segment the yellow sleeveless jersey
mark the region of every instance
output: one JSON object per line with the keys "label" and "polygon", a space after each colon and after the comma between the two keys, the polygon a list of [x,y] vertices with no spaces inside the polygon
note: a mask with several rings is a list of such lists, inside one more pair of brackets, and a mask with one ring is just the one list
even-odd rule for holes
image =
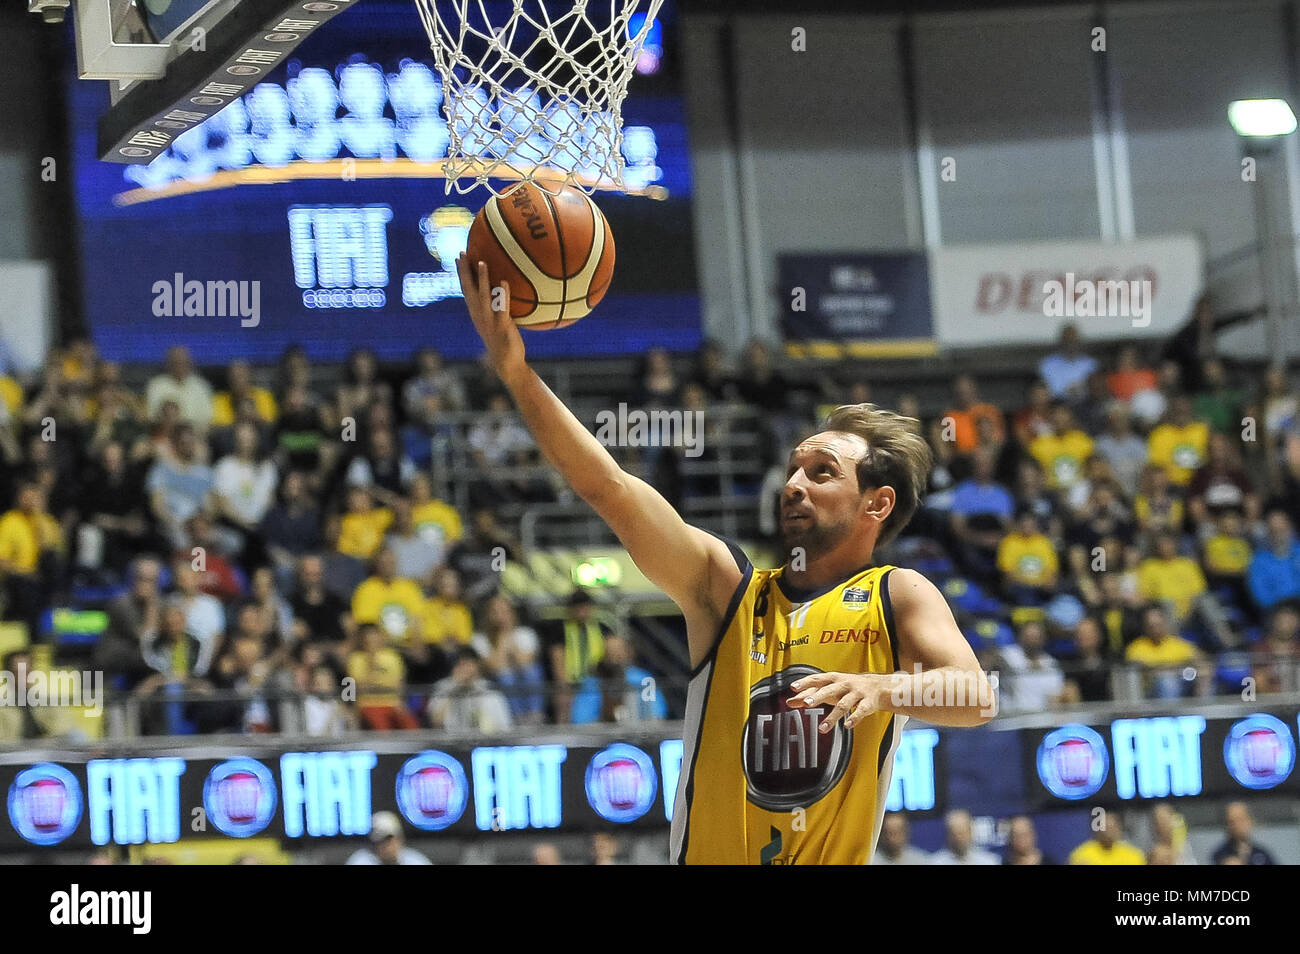
{"label": "yellow sleeveless jersey", "polygon": [[743,573],[712,652],[692,674],[688,693],[682,769],[672,823],[671,858],[679,864],[869,864],[881,826],[896,745],[906,717],[878,711],[849,731],[840,723],[828,734],[817,732],[819,721],[833,708],[787,709],[793,681],[817,672],[888,673],[898,670],[898,650],[886,584],[891,566],[865,568],[834,587],[815,592],[798,591],[783,580],[784,568],[757,571],[734,545],[728,543]]}

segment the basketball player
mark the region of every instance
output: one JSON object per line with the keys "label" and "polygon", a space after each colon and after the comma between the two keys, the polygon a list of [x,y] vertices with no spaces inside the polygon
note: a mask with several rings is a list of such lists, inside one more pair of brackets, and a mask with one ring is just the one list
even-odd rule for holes
{"label": "basketball player", "polygon": [[793,448],[779,516],[789,562],[777,570],[759,570],[731,543],[687,524],[656,490],[624,470],[528,366],[521,334],[509,314],[509,287],[490,288],[487,267],[462,256],[457,263],[467,307],[492,363],[549,462],[614,531],[638,567],[679,606],[686,619],[691,666],[682,768],[672,824],[671,852],[677,863],[752,864],[868,864],[881,828],[895,746],[907,716],[950,727],[988,722],[994,708],[991,690],[939,590],[913,570],[872,565],[873,549],[901,531],[917,507],[929,467],[929,449],[907,418],[864,404],[836,408],[821,431]]}

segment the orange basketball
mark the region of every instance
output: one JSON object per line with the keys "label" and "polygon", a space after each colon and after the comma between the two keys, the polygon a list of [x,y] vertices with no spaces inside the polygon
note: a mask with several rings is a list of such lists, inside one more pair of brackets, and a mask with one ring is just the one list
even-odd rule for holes
{"label": "orange basketball", "polygon": [[480,260],[487,264],[489,279],[494,286],[503,281],[510,286],[512,318],[522,327],[541,330],[565,327],[587,315],[605,295],[612,277],[615,258],[614,240],[606,219],[594,202],[579,190],[565,185],[555,197],[529,182],[505,197],[492,197],[476,215],[469,232],[467,254],[473,268]]}

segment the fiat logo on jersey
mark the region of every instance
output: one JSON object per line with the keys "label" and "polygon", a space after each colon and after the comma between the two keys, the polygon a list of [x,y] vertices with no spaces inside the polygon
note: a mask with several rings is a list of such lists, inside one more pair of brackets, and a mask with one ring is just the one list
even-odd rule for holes
{"label": "fiat logo on jersey", "polygon": [[653,805],[658,789],[658,780],[651,758],[641,749],[625,743],[615,743],[595,754],[588,765],[585,778],[585,788],[589,803],[602,818],[618,823],[628,823],[642,817]]}
{"label": "fiat logo on jersey", "polygon": [[816,802],[836,785],[847,769],[852,749],[852,734],[839,721],[831,732],[823,734],[818,731],[820,720],[834,707],[829,703],[809,709],[791,709],[785,704],[792,695],[790,685],[801,678],[822,671],[806,664],[789,667],[754,685],[750,692],[749,713],[742,740],[748,799],[759,807],[773,811],[786,811]]}
{"label": "fiat logo on jersey", "polygon": [[1294,766],[1296,753],[1295,742],[1286,724],[1271,715],[1257,714],[1238,721],[1230,729],[1224,743],[1224,757],[1226,766],[1235,780],[1245,787],[1256,790],[1273,788],[1288,778]]}
{"label": "fiat logo on jersey", "polygon": [[1101,736],[1089,727],[1072,723],[1053,731],[1044,738],[1037,751],[1037,768],[1041,782],[1054,795],[1062,799],[1076,800],[1088,797],[1097,792],[1106,779],[1109,769],[1109,755]]}
{"label": "fiat logo on jersey", "polygon": [[24,770],[17,775],[8,792],[8,812],[11,823],[20,836],[32,844],[47,846],[59,844],[75,830],[82,818],[83,800],[80,784],[69,771],[54,763],[39,763]]}
{"label": "fiat logo on jersey", "polygon": [[399,772],[396,783],[397,802],[402,815],[415,827],[428,831],[442,830],[457,822],[462,816],[468,802],[468,784],[464,768],[457,760],[442,752],[431,750],[417,754],[406,761]]}
{"label": "fiat logo on jersey", "polygon": [[203,802],[207,817],[218,831],[231,837],[244,838],[259,834],[266,828],[274,814],[277,801],[277,792],[271,772],[259,762],[251,758],[239,757],[218,764],[210,770],[204,783]]}

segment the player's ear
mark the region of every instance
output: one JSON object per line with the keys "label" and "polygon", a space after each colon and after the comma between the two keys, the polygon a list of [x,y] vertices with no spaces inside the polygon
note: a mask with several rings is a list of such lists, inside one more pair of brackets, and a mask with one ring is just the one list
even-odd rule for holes
{"label": "player's ear", "polygon": [[893,487],[883,486],[871,490],[866,496],[865,503],[865,511],[883,521],[894,508],[896,501],[896,495]]}

